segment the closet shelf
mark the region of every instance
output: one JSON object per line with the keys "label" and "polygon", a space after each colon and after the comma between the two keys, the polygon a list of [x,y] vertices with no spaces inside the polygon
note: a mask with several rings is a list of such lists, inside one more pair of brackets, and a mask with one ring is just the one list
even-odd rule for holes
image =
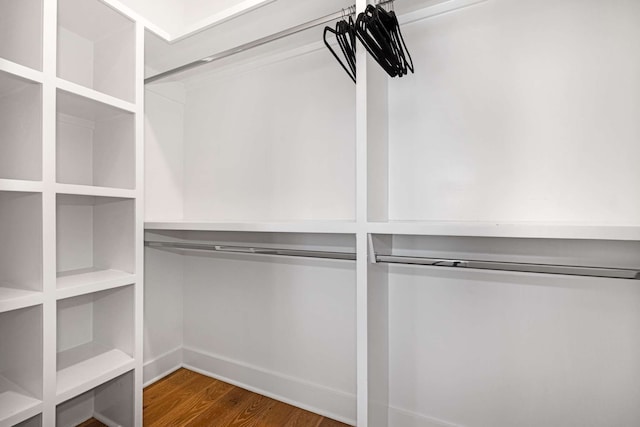
{"label": "closet shelf", "polygon": [[357,229],[356,223],[351,221],[303,221],[261,222],[209,222],[187,221],[150,221],[145,223],[145,229],[150,230],[168,230],[191,231],[227,231],[250,232],[274,232],[289,233],[354,234]]}
{"label": "closet shelf", "polygon": [[132,199],[136,197],[136,190],[131,190],[107,187],[102,187],[71,184],[56,184],[56,193],[59,194],[78,195],[89,196],[110,197],[117,198]]}
{"label": "closet shelf", "polygon": [[134,104],[106,94],[60,78],[57,78],[57,88],[76,95],[114,107],[127,112],[136,113],[136,105]]}
{"label": "closet shelf", "polygon": [[19,64],[13,62],[3,58],[0,58],[0,71],[2,71],[17,77],[29,80],[33,82],[39,83],[43,83],[43,76],[42,72],[38,71],[32,69]]}
{"label": "closet shelf", "polygon": [[391,222],[369,222],[367,228],[370,233],[377,234],[421,235],[442,236],[481,237],[512,238],[557,239],[635,241],[640,239],[640,226],[636,225],[577,224],[563,223],[509,222],[461,222],[435,221],[431,222],[409,221],[393,221]]}
{"label": "closet shelf", "polygon": [[18,386],[0,375],[0,425],[5,426],[9,426],[17,424],[40,413],[42,410],[43,405],[41,401],[30,396]]}
{"label": "closet shelf", "polygon": [[38,181],[12,180],[14,179],[0,179],[0,191],[30,192],[42,192],[43,188],[42,182]]}
{"label": "closet shelf", "polygon": [[110,349],[105,346],[95,343],[87,343],[71,349],[58,353],[57,391],[56,396],[56,403],[58,404],[89,390],[135,368],[135,360],[122,351],[115,349]]}
{"label": "closet shelf", "polygon": [[0,313],[28,307],[38,305],[43,303],[43,296],[41,292],[31,291],[10,287],[6,284],[0,283]]}
{"label": "closet shelf", "polygon": [[115,288],[132,284],[136,282],[136,275],[118,270],[108,269],[103,270],[101,269],[88,268],[58,273],[57,282],[57,299],[63,299],[86,294]]}

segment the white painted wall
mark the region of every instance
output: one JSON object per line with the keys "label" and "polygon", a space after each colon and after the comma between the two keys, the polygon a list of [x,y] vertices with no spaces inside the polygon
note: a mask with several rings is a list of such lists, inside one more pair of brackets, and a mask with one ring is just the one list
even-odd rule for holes
{"label": "white painted wall", "polygon": [[145,96],[145,221],[183,218],[184,151],[183,138],[184,126],[184,90],[181,83],[165,83],[146,87]]}
{"label": "white painted wall", "polygon": [[344,420],[355,420],[355,342],[355,264],[350,262],[306,260],[236,256],[212,256],[185,256],[184,332],[185,362],[191,365],[265,393]]}
{"label": "white painted wall", "polygon": [[355,213],[355,96],[353,83],[338,69],[328,53],[322,50],[246,70],[236,70],[189,84],[187,88],[187,103],[185,109],[185,159],[184,182],[185,218],[212,220],[354,220]]}
{"label": "white painted wall", "polygon": [[389,82],[390,116],[390,219],[401,220],[544,221],[635,223],[640,215],[640,199],[635,196],[640,173],[635,160],[640,154],[640,121],[640,98],[632,95],[640,91],[640,57],[632,42],[640,37],[640,3],[636,1],[565,0],[561,1],[490,0],[475,6],[408,25],[402,29],[416,64],[416,74]]}
{"label": "white painted wall", "polygon": [[144,361],[145,365],[144,378],[145,383],[155,380],[182,364],[183,329],[183,317],[184,305],[183,301],[184,273],[184,266],[183,255],[147,248],[145,252],[145,289],[144,312]]}

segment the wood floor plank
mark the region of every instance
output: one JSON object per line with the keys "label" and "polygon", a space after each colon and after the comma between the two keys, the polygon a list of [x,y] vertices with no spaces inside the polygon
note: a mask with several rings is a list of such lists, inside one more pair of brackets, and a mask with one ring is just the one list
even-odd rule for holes
{"label": "wood floor plank", "polygon": [[282,427],[291,416],[293,412],[297,409],[291,405],[274,400],[272,400],[269,407],[266,409],[260,417],[258,425],[262,427]]}
{"label": "wood floor plank", "polygon": [[94,418],[92,418],[78,425],[77,427],[107,427],[107,426]]}
{"label": "wood floor plank", "polygon": [[162,419],[167,417],[168,414],[175,414],[176,417],[181,413],[183,405],[187,402],[195,395],[211,384],[212,379],[200,374],[193,373],[194,375],[188,376],[185,382],[177,385],[172,390],[172,391],[157,399],[144,410],[144,425],[152,425]]}
{"label": "wood floor plank", "polygon": [[[185,369],[180,369],[144,389],[144,427],[301,427],[348,427],[347,425],[249,391]],[[82,427],[103,427],[99,424]]]}
{"label": "wood floor plank", "polygon": [[345,426],[345,424],[335,420],[324,417],[318,427],[341,427]]}
{"label": "wood floor plank", "polygon": [[313,413],[299,409],[293,412],[283,425],[283,427],[318,427],[320,423],[323,419],[323,417],[314,413]]}
{"label": "wood floor plank", "polygon": [[234,419],[230,421],[229,426],[238,427],[255,427],[260,422],[260,416],[270,405],[270,403],[274,400],[258,394],[252,394],[248,404],[245,408],[244,411],[237,415]]}
{"label": "wood floor plank", "polygon": [[203,413],[207,411],[229,392],[235,388],[232,385],[215,380],[203,389],[184,402],[180,405],[152,424],[155,426],[186,426],[190,424]]}
{"label": "wood floor plank", "polygon": [[190,422],[187,426],[199,427],[197,426],[219,427],[228,426],[230,421],[240,414],[249,404],[253,393],[237,387],[235,387],[227,393],[205,412],[201,414]]}

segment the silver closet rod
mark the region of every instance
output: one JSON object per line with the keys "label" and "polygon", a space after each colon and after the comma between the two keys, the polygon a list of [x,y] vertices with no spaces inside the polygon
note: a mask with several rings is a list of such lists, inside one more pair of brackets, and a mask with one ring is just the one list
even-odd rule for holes
{"label": "silver closet rod", "polygon": [[[355,13],[356,7],[353,5],[348,8],[284,30],[273,34],[241,45],[209,56],[146,78],[144,82],[146,84],[183,72],[187,70],[213,62],[242,52],[272,42],[317,26],[322,25],[343,17],[348,16],[348,14]],[[383,5],[393,2],[395,0],[383,0],[376,4]]]}
{"label": "silver closet rod", "polygon": [[210,251],[223,253],[269,255],[314,258],[342,260],[356,260],[356,253],[340,252],[318,251],[287,249],[280,249],[253,247],[223,245],[194,243],[174,242],[146,241],[145,246],[156,248],[167,248],[204,251]]}
{"label": "silver closet rod", "polygon": [[403,264],[453,268],[518,272],[562,275],[596,277],[640,280],[640,270],[634,269],[625,269],[598,267],[570,266],[545,264],[525,263],[447,259],[385,255],[378,255],[374,257],[376,262],[392,264]]}

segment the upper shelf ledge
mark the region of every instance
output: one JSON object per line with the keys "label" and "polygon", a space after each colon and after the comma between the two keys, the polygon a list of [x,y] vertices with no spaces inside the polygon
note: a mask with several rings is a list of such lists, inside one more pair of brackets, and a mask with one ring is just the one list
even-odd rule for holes
{"label": "upper shelf ledge", "polygon": [[392,234],[417,235],[480,237],[519,238],[599,240],[640,241],[640,225],[589,224],[571,223],[515,222],[493,222],[417,221],[393,221],[389,222],[368,222],[368,232],[376,234]]}
{"label": "upper shelf ledge", "polygon": [[251,232],[316,233],[343,234],[351,234],[356,232],[356,223],[351,221],[303,221],[261,222],[228,222],[224,221],[212,222],[190,221],[149,221],[145,223],[145,230],[169,230],[192,231],[228,231]]}

